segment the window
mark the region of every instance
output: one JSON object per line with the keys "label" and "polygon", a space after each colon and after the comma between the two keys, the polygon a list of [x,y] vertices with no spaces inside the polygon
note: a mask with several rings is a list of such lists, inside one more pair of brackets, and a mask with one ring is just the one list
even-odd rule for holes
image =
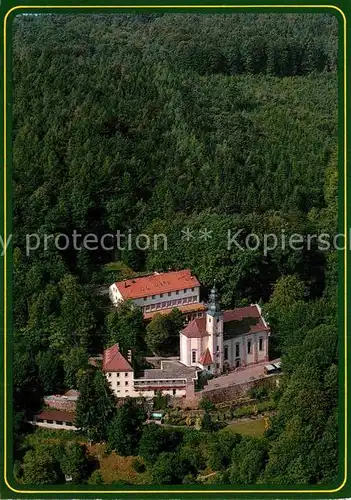
{"label": "window", "polygon": [[72,426],[72,424],[73,423],[69,422],[64,423],[68,426]]}
{"label": "window", "polygon": [[247,343],[247,353],[250,354],[251,352],[251,343],[250,339]]}
{"label": "window", "polygon": [[172,292],[168,292],[168,296],[171,296],[172,294]]}
{"label": "window", "polygon": [[218,364],[217,362],[216,367],[218,370],[220,366],[219,367],[219,363]]}
{"label": "window", "polygon": [[63,422],[59,421],[56,421],[56,424],[59,425],[63,425]]}
{"label": "window", "polygon": [[172,391],[173,395],[176,395],[176,389],[173,389]]}
{"label": "window", "polygon": [[191,291],[194,292],[194,288],[191,288]]}
{"label": "window", "polygon": [[151,307],[150,305],[146,306],[145,307],[145,311],[150,311]]}
{"label": "window", "polygon": [[130,391],[126,390],[124,391],[127,393]]}
{"label": "window", "polygon": [[172,301],[167,301],[167,307],[171,306],[172,305]]}
{"label": "window", "polygon": [[184,289],[184,293],[187,293],[187,289]]}
{"label": "window", "polygon": [[228,346],[224,346],[224,360],[228,360]]}
{"label": "window", "polygon": [[262,351],[263,349],[263,339],[261,336],[259,339],[259,350]]}
{"label": "window", "polygon": [[156,305],[156,309],[160,309],[161,307],[161,303],[157,303]]}
{"label": "window", "polygon": [[157,395],[157,390],[154,390],[154,395]]}
{"label": "window", "polygon": [[147,299],[147,297],[144,297],[143,300],[146,301]]}
{"label": "window", "polygon": [[196,350],[193,350],[192,353],[192,362],[195,363],[196,361]]}
{"label": "window", "polygon": [[118,382],[117,380],[117,386],[121,385],[120,384],[119,380]]}
{"label": "window", "polygon": [[154,295],[152,295],[152,299],[155,299],[156,296]]}
{"label": "window", "polygon": [[219,350],[219,346],[217,344],[216,349],[217,353]]}
{"label": "window", "polygon": [[209,372],[211,368],[211,367],[212,366],[208,366],[207,368]]}
{"label": "window", "polygon": [[153,309],[154,311],[155,309],[155,304],[152,304],[150,307],[152,312]]}
{"label": "window", "polygon": [[179,293],[178,289],[175,293],[176,293],[177,296]]}
{"label": "window", "polygon": [[178,299],[177,302],[178,305],[182,304],[182,299]]}
{"label": "window", "polygon": [[237,357],[235,358],[240,357],[240,344],[238,343],[236,343],[236,350],[235,355]]}
{"label": "window", "polygon": [[52,424],[53,422],[53,420],[50,420],[48,419],[46,420],[48,424]]}
{"label": "window", "polygon": [[128,372],[125,372],[125,377],[128,377]]}
{"label": "window", "polygon": [[111,378],[111,375],[113,374],[109,373],[108,374],[108,378]]}
{"label": "window", "polygon": [[208,318],[209,323],[211,323],[211,317]]}
{"label": "window", "polygon": [[41,418],[36,418],[36,421],[39,422],[43,422],[43,419]]}
{"label": "window", "polygon": [[126,381],[125,384],[125,386],[128,386],[128,381]]}
{"label": "window", "polygon": [[117,377],[121,376],[120,375],[119,371],[117,374]]}
{"label": "window", "polygon": [[160,293],[160,298],[164,297],[163,296],[163,293]]}

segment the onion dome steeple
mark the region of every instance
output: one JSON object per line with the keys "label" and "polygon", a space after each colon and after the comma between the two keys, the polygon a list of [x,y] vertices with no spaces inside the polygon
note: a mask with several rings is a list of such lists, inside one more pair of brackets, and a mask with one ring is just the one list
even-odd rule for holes
{"label": "onion dome steeple", "polygon": [[219,303],[219,295],[217,290],[216,287],[215,280],[214,283],[213,287],[210,292],[208,302],[208,309],[207,313],[211,315],[211,316],[218,317],[221,315],[221,311]]}

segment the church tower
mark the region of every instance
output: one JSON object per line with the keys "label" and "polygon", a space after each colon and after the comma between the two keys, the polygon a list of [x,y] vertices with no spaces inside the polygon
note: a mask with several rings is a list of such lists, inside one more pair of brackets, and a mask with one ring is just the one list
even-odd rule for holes
{"label": "church tower", "polygon": [[220,308],[219,301],[219,296],[215,284],[214,285],[209,295],[208,304],[208,309],[206,315],[206,331],[209,335],[208,340],[208,346],[213,362],[212,372],[217,375],[221,374],[223,371],[223,360],[224,356],[223,349],[223,314]]}

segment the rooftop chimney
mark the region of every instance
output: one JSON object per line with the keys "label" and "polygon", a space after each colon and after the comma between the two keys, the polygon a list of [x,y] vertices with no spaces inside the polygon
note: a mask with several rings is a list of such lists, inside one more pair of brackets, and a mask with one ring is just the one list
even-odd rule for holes
{"label": "rooftop chimney", "polygon": [[133,362],[132,361],[132,352],[129,348],[128,352],[127,357],[129,363]]}

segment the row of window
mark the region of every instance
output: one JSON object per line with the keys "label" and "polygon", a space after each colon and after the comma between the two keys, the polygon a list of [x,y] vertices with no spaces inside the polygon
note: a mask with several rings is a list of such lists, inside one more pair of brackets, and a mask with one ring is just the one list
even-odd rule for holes
{"label": "row of window", "polygon": [[146,312],[163,309],[179,305],[183,305],[185,304],[197,302],[197,296],[192,296],[190,297],[183,298],[181,299],[177,299],[169,301],[165,301],[150,305],[149,305],[142,307],[142,311]]}
{"label": "row of window", "polygon": [[[171,297],[175,292],[175,295],[179,295],[179,292],[182,290],[178,290],[174,292],[170,292],[163,294],[165,293],[160,293],[159,296],[161,298],[165,296]],[[189,291],[194,292],[195,288],[187,289],[187,288],[182,291],[185,293],[186,293]],[[158,297],[158,295],[152,295],[151,298],[154,299]],[[143,297],[143,300],[145,301],[150,297]]]}
{"label": "row of window", "polygon": [[[172,389],[172,394],[175,395],[176,395],[176,389]],[[154,391],[154,395],[157,395],[158,391],[156,388]],[[127,393],[130,391],[126,390],[125,389],[125,393]],[[119,391],[121,390],[117,390],[117,393],[121,392]],[[70,425],[72,424],[67,424]]]}
{"label": "row of window", "polygon": [[71,426],[73,425],[72,422],[54,421],[53,420],[37,418],[36,421],[37,422],[42,423],[46,423],[51,424],[55,423],[55,425],[64,425]]}
{"label": "row of window", "polygon": [[[108,372],[108,378],[111,378],[112,374],[111,372]],[[128,372],[124,372],[125,377],[128,377],[129,373]],[[117,377],[120,377],[120,372],[117,372]]]}
{"label": "row of window", "polygon": [[[235,348],[235,357],[238,358],[240,357],[240,343],[236,343]],[[252,344],[251,340],[248,340],[247,343],[247,353],[250,354],[252,353]],[[263,351],[264,346],[263,341],[263,337],[260,337],[259,340],[259,351]],[[228,360],[228,346],[224,346],[224,360]]]}
{"label": "row of window", "polygon": [[144,385],[156,385],[154,384],[163,385],[173,385],[171,384],[177,385],[186,384],[186,379],[177,380],[177,379],[171,380],[173,379],[167,379],[167,382],[163,379],[155,379],[149,380],[151,379],[147,380],[138,380],[134,381],[135,386],[138,387]]}
{"label": "row of window", "polygon": [[[240,343],[236,343],[235,346],[235,357],[238,358],[240,357]],[[251,355],[252,349],[252,344],[251,340],[247,340],[247,353]],[[192,363],[196,363],[197,359],[197,351],[193,349],[192,354]],[[224,360],[228,360],[228,345],[224,346]],[[263,351],[263,337],[259,337],[259,351]],[[217,344],[217,351],[219,351],[219,347]]]}

